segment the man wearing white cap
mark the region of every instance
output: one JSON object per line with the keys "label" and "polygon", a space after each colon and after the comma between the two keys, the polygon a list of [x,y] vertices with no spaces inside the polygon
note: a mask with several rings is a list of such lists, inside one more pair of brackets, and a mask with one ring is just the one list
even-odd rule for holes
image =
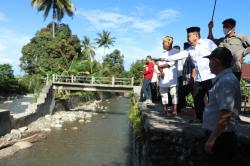
{"label": "man wearing white cap", "polygon": [[170,93],[172,101],[173,106],[173,110],[171,114],[174,116],[177,115],[177,72],[176,63],[174,62],[166,62],[163,60],[169,56],[170,56],[179,52],[177,49],[173,48],[172,47],[173,41],[173,37],[169,36],[166,36],[163,40],[163,42],[164,54],[160,54],[160,59],[163,61],[159,61],[159,71],[161,72],[160,77],[160,92],[162,99],[163,109],[163,113],[168,113],[168,105],[169,101],[168,97],[168,93]]}

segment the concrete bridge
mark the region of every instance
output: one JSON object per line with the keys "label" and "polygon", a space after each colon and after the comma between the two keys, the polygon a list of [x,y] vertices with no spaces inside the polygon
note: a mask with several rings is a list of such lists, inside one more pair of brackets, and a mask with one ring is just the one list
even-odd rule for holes
{"label": "concrete bridge", "polygon": [[136,91],[136,89],[134,85],[134,77],[130,78],[126,78],[106,77],[99,77],[89,76],[91,77],[85,76],[87,77],[81,76],[65,76],[53,75],[52,79],[53,89],[70,90],[94,91],[109,92],[131,92]]}

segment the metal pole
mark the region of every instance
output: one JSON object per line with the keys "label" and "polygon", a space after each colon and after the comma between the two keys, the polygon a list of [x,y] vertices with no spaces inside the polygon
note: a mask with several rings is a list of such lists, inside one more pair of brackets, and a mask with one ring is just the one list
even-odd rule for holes
{"label": "metal pole", "polygon": [[213,9],[211,21],[213,21],[215,11],[217,0],[215,0]]}

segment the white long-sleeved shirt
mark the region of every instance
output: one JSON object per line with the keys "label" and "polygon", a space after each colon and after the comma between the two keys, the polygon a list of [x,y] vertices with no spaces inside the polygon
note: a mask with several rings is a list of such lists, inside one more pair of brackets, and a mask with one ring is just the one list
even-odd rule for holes
{"label": "white long-sleeved shirt", "polygon": [[[160,60],[158,65],[162,65],[167,63],[170,67],[169,68],[165,68],[163,69],[164,75],[164,79],[160,78],[160,87],[172,87],[177,86],[177,70],[175,62],[171,61],[173,62],[167,62],[163,61],[162,63]],[[174,49],[172,49],[168,51],[164,51],[164,57],[165,59],[170,56],[175,54],[178,53],[178,50],[177,50],[173,48]]]}
{"label": "white long-sleeved shirt", "polygon": [[[210,55],[213,50],[217,47],[215,43],[211,40],[207,39],[199,39],[199,40],[195,46],[191,46],[187,49],[179,53],[169,56],[165,56],[165,60],[168,61],[174,61],[186,58],[190,55],[194,62],[196,72],[195,81],[200,82],[211,79],[215,77],[215,75],[211,73],[209,66],[209,60],[208,58],[204,58],[204,56]],[[166,53],[161,53],[164,54]]]}
{"label": "white long-sleeved shirt", "polygon": [[154,82],[158,83],[158,75],[160,72],[158,69],[158,67],[155,63],[154,67],[154,71],[153,76],[151,80],[151,83],[156,83]]}

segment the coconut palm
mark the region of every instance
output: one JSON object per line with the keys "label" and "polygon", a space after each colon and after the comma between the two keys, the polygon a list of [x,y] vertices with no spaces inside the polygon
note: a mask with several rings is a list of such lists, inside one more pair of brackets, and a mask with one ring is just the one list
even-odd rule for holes
{"label": "coconut palm", "polygon": [[90,72],[92,73],[92,60],[94,60],[95,52],[95,47],[91,44],[90,39],[86,36],[84,36],[84,38],[82,42],[83,46],[82,44],[82,50],[83,48],[82,52],[85,57],[87,57],[87,59],[89,59],[90,68],[91,70]]}
{"label": "coconut palm", "polygon": [[98,47],[104,47],[104,57],[105,55],[105,50],[107,47],[108,49],[110,45],[114,46],[113,45],[115,41],[115,38],[114,37],[110,37],[110,32],[103,30],[103,32],[101,33],[96,34],[100,37],[98,38],[96,38],[96,42],[98,45]]}
{"label": "coconut palm", "polygon": [[73,2],[72,4],[70,0],[31,0],[31,3],[33,7],[37,8],[38,12],[43,11],[44,11],[44,18],[45,20],[48,16],[51,9],[53,10],[52,12],[52,16],[53,34],[53,38],[55,35],[55,21],[61,21],[64,16],[65,12],[68,16],[73,17],[74,12],[73,14],[74,7]]}

